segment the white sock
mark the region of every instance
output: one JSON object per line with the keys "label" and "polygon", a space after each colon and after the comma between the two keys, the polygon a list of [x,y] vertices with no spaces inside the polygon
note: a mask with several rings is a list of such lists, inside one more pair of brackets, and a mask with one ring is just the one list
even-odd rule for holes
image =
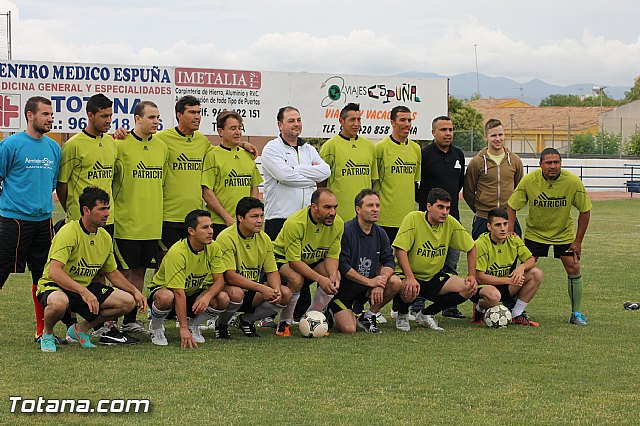
{"label": "white sock", "polygon": [[522,300],[518,298],[514,307],[512,311],[512,317],[516,317],[522,314],[526,308],[528,304],[527,302],[523,302]]}
{"label": "white sock", "polygon": [[153,302],[151,312],[151,321],[150,328],[155,329],[153,330],[161,329],[164,321],[166,317],[167,317],[171,310],[159,310]]}
{"label": "white sock", "polygon": [[259,305],[255,308],[253,313],[245,313],[242,318],[245,321],[249,322],[253,322],[267,317],[276,314],[276,307],[268,302],[265,301]]}
{"label": "white sock", "polygon": [[218,323],[223,324],[228,324],[228,323],[236,312],[237,312],[242,305],[242,302],[236,302],[230,301],[230,302],[226,310],[219,315]]}
{"label": "white sock", "polygon": [[295,307],[300,296],[300,292],[293,292],[291,299],[288,305],[283,308],[280,317],[280,321],[284,321],[288,324],[291,324]]}
{"label": "white sock", "polygon": [[328,304],[334,296],[326,294],[319,285],[314,296],[312,303],[307,311],[323,311]]}
{"label": "white sock", "polygon": [[219,315],[225,311],[208,307],[205,311],[198,315],[194,318],[188,320],[188,326],[195,326],[207,321],[207,320],[212,319]]}
{"label": "white sock", "polygon": [[483,308],[478,304],[476,304],[476,311],[480,313],[484,313],[486,310],[487,309]]}

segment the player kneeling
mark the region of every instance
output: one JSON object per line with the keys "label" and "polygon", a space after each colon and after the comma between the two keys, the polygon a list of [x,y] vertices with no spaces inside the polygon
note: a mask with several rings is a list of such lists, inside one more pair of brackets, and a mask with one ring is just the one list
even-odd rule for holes
{"label": "player kneeling", "polygon": [[[476,305],[473,314],[473,323],[482,324],[484,310],[496,305],[502,301],[510,300],[517,295],[517,300],[512,311],[513,323],[531,326],[539,326],[538,322],[530,321],[524,310],[535,295],[543,279],[544,274],[541,269],[537,268],[535,258],[518,235],[508,233],[508,215],[505,210],[496,208],[489,211],[487,228],[489,232],[482,234],[476,241],[477,256],[476,277],[478,282],[481,287],[477,295],[472,298]],[[520,264],[516,267],[518,260]]]}
{"label": "player kneeling", "polygon": [[149,303],[152,307],[151,321],[149,327],[152,343],[161,346],[169,345],[164,334],[164,320],[173,310],[180,325],[181,348],[198,348],[197,343],[204,343],[205,340],[200,331],[199,324],[214,318],[224,311],[229,304],[229,296],[223,290],[224,285],[222,255],[220,248],[213,240],[213,230],[210,213],[205,210],[193,210],[185,217],[185,226],[188,236],[173,245],[162,260],[160,267],[149,286]]}
{"label": "player kneeling", "polygon": [[[118,317],[138,307],[140,311],[146,310],[146,303],[142,295],[116,268],[112,240],[108,232],[104,228],[110,211],[109,196],[105,191],[96,187],[86,187],[78,199],[82,216],[79,221],[74,221],[62,227],[53,239],[44,273],[38,284],[37,296],[44,307],[44,332],[40,348],[44,352],[56,352],[56,347],[53,332],[53,327],[69,309],[83,317],[84,321],[68,327],[67,337],[79,343],[85,348],[95,347],[90,340],[90,331],[93,326]],[[92,280],[100,270],[115,287],[125,291],[117,291],[113,288]]]}
{"label": "player kneeling", "polygon": [[[355,196],[355,205],[356,217],[345,223],[341,243],[339,270],[342,278],[337,293],[327,306],[332,317],[334,326],[339,332],[353,334],[358,326],[368,332],[379,333],[376,317],[382,307],[390,301],[402,288],[402,282],[398,276],[394,274],[395,265],[393,252],[386,232],[376,223],[379,217],[381,205],[378,193],[371,189],[364,189]],[[363,305],[369,299],[371,307],[356,320],[352,308],[355,301]]]}
{"label": "player kneeling", "polygon": [[[225,288],[231,299],[230,308],[219,317],[215,336],[229,340],[228,323],[237,310],[244,313],[237,317],[235,323],[247,337],[258,337],[255,326],[255,321],[280,313],[291,300],[291,290],[281,285],[271,239],[262,229],[264,218],[264,203],[253,197],[243,197],[236,206],[236,224],[228,227],[219,234],[217,241],[223,251],[224,275],[227,284]],[[266,283],[260,282],[266,273]]]}

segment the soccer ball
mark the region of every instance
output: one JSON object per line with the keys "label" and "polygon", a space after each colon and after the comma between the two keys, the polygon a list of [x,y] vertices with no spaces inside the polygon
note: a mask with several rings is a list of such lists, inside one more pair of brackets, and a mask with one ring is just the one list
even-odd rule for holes
{"label": "soccer ball", "polygon": [[328,330],[328,324],[325,316],[322,312],[316,311],[309,311],[302,316],[299,323],[299,330],[302,336],[309,338],[319,337],[323,337]]}
{"label": "soccer ball", "polygon": [[511,323],[512,319],[512,315],[509,309],[503,305],[499,304],[499,305],[489,308],[485,312],[484,316],[484,320],[485,324],[489,327],[495,328],[504,327]]}

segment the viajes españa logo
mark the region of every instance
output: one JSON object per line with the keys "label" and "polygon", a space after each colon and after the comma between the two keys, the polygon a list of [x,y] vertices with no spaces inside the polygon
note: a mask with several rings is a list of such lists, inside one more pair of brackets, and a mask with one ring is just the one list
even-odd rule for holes
{"label": "viajes espa\u00f1a logo", "polygon": [[414,84],[406,82],[394,83],[389,84],[385,83],[379,83],[368,85],[348,84],[344,77],[338,75],[334,75],[321,82],[320,89],[326,89],[326,94],[320,103],[322,107],[330,107],[337,103],[346,104],[349,98],[358,98],[362,97],[377,101],[382,101],[383,105],[391,102],[416,103],[421,102],[418,92],[418,87]]}

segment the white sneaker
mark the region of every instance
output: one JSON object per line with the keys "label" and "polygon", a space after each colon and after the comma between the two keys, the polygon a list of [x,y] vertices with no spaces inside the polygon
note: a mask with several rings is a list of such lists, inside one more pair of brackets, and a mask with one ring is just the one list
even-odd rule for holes
{"label": "white sneaker", "polygon": [[390,316],[392,319],[396,319],[398,315],[398,312],[393,310],[391,310],[390,315]]}
{"label": "white sneaker", "polygon": [[199,326],[195,325],[194,326],[190,326],[188,327],[193,339],[196,343],[204,343],[205,339],[202,334],[200,329]]}
{"label": "white sneaker", "polygon": [[380,313],[382,312],[378,312],[377,314],[376,312],[376,322],[379,324],[383,324],[388,322],[386,318]]}
{"label": "white sneaker", "polygon": [[410,331],[410,324],[407,318],[408,314],[397,314],[396,321],[396,329],[407,332]]}
{"label": "white sneaker", "polygon": [[121,330],[124,333],[136,333],[149,334],[149,332],[143,325],[141,321],[137,320],[136,321],[122,325]]}
{"label": "white sneaker", "polygon": [[415,321],[416,319],[416,314],[410,311],[407,315],[407,319],[410,321]]}
{"label": "white sneaker", "polygon": [[439,326],[436,320],[434,315],[426,315],[421,312],[419,312],[416,316],[416,321],[421,325],[430,329],[437,331],[444,331],[444,329]]}
{"label": "white sneaker", "polygon": [[166,338],[164,332],[165,330],[164,325],[162,327],[158,329],[154,329],[150,327],[149,330],[151,337],[151,342],[156,345],[161,346],[167,346],[168,342]]}

